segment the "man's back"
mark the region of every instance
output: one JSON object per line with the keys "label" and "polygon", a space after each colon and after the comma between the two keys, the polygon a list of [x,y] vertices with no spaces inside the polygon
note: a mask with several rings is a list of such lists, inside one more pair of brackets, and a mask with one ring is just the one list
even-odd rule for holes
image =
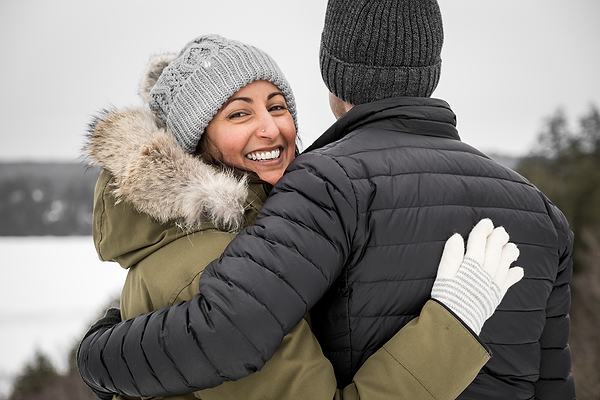
{"label": "man's back", "polygon": [[[484,325],[480,336],[490,347],[494,356],[471,386],[463,394],[464,398],[523,398],[544,397],[550,393],[559,399],[571,398],[573,387],[568,344],[572,237],[564,217],[543,195],[521,176],[495,162],[459,140],[454,125],[454,113],[439,100],[403,98],[385,100],[355,107],[333,127],[340,141],[315,152],[334,160],[345,173],[353,188],[356,200],[356,228],[347,233],[351,249],[342,272],[324,297],[311,312],[313,327],[325,353],[333,362],[340,384],[348,382],[363,362],[402,326],[415,316],[429,297],[444,242],[454,231],[466,235],[479,219],[486,217],[505,227],[522,253],[517,263],[525,268],[525,277],[522,283],[510,289],[495,315]],[[317,165],[309,168],[327,174]]]}

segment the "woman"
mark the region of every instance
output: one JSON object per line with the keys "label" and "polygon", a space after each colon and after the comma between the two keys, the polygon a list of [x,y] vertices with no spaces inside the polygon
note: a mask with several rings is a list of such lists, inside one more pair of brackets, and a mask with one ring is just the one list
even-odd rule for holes
{"label": "woman", "polygon": [[[267,197],[270,187],[276,183],[296,154],[296,111],[292,91],[276,65],[265,53],[253,47],[217,36],[204,36],[189,42],[177,57],[164,56],[152,64],[142,82],[142,96],[152,108],[107,112],[92,123],[87,152],[93,163],[104,167],[96,186],[94,216],[94,242],[101,260],[118,262],[128,273],[121,299],[121,312],[124,320],[193,298],[198,292],[198,280],[207,264],[218,257],[237,231],[252,224]],[[189,367],[175,361],[179,354],[168,360],[153,360],[154,354],[146,353],[126,371],[107,371],[131,383],[132,387],[122,388],[115,379],[111,388],[127,394],[150,395],[180,394],[173,399],[286,398],[330,399],[334,398],[355,399],[384,388],[392,397],[429,398],[431,390],[442,398],[454,398],[463,390],[490,357],[474,334],[445,308],[432,301],[426,305],[420,317],[401,331],[363,365],[352,384],[338,391],[332,368],[312,334],[307,320],[302,320],[284,339],[278,350],[260,371],[238,380],[217,385],[239,372],[223,371],[207,378],[203,387],[217,387],[185,394],[169,386],[184,376],[206,374],[205,370],[194,370],[193,357]],[[78,363],[83,379],[105,399],[107,383],[90,373],[88,358],[91,346],[111,339],[94,333],[101,322],[84,339],[78,355]],[[398,354],[404,352],[406,343],[423,343],[430,345],[419,356],[433,358],[443,373],[428,370],[423,377],[398,361]],[[152,364],[179,371],[168,380],[157,379],[138,388],[137,375],[154,375]],[[505,237],[499,241],[489,240],[510,264],[518,253]],[[479,259],[482,261],[487,238],[499,234],[489,222],[480,226]],[[204,352],[222,362],[218,349],[206,348]],[[125,349],[137,352],[135,343],[125,343]],[[460,243],[459,264],[464,254]],[[444,350],[446,357],[439,357],[439,350]]]}

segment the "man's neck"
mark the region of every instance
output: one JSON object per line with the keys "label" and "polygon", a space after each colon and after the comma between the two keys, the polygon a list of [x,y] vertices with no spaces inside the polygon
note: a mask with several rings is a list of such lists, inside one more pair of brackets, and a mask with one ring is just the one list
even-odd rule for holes
{"label": "man's neck", "polygon": [[330,107],[336,119],[338,120],[355,106],[340,99],[330,92],[329,95],[329,101]]}

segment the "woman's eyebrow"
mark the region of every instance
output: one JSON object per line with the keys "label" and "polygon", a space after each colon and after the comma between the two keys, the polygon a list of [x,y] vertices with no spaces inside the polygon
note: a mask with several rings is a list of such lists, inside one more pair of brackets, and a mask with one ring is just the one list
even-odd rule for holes
{"label": "woman's eyebrow", "polygon": [[[250,104],[253,104],[253,99],[246,97],[231,97],[223,104],[221,108],[223,109],[227,107],[230,104],[235,101],[242,101],[246,102]],[[279,92],[274,92],[268,95],[267,99],[269,100],[279,95],[283,97],[283,92],[277,91]]]}
{"label": "woman's eyebrow", "polygon": [[243,101],[252,104],[253,102],[254,101],[250,98],[244,97],[231,97],[223,104],[221,108],[223,109],[227,107],[230,104],[235,101]]}
{"label": "woman's eyebrow", "polygon": [[279,92],[275,92],[271,93],[268,97],[268,101],[269,100],[276,96],[280,95],[284,97],[282,92],[278,91]]}

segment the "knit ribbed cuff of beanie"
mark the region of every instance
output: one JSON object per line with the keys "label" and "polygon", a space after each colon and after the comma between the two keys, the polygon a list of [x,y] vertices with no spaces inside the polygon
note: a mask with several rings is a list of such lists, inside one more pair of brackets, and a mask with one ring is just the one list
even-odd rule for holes
{"label": "knit ribbed cuff of beanie", "polygon": [[325,47],[321,47],[320,54],[320,61],[322,78],[330,91],[337,97],[346,102],[354,105],[363,104],[387,98],[400,97],[430,97],[437,86],[441,72],[441,58],[436,64],[425,66],[376,66],[348,63],[335,57]]}

